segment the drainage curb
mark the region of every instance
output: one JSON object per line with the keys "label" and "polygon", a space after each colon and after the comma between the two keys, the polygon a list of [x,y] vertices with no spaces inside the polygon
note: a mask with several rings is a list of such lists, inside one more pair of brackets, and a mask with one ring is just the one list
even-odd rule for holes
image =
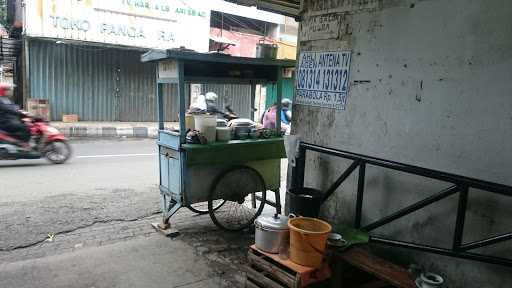
{"label": "drainage curb", "polygon": [[117,137],[142,138],[157,138],[158,132],[158,128],[146,127],[115,127],[111,126],[97,127],[71,126],[65,127],[54,127],[56,128],[67,137],[110,137],[108,138]]}

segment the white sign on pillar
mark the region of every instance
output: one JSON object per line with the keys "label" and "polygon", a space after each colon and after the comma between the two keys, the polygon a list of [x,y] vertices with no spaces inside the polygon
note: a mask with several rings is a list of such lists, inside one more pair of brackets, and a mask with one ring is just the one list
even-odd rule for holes
{"label": "white sign on pillar", "polygon": [[210,9],[204,5],[204,0],[44,0],[25,0],[25,31],[28,36],[61,39],[77,40],[135,47],[162,49],[176,48],[182,46],[200,52],[207,52],[209,47]]}
{"label": "white sign on pillar", "polygon": [[347,96],[348,94],[351,57],[351,51],[345,50],[340,51],[312,52],[301,52],[300,54],[296,76],[296,94],[295,103],[305,105],[322,107],[345,110]]}
{"label": "white sign on pillar", "polygon": [[158,69],[159,75],[157,76],[161,79],[168,78],[178,78],[178,68],[177,61],[175,60],[169,60],[165,61],[162,61],[158,63]]}
{"label": "white sign on pillar", "polygon": [[312,16],[307,18],[301,22],[300,37],[300,41],[307,41],[327,39],[335,39],[339,37],[341,29],[342,24],[345,16],[341,14],[328,14],[324,15]]}

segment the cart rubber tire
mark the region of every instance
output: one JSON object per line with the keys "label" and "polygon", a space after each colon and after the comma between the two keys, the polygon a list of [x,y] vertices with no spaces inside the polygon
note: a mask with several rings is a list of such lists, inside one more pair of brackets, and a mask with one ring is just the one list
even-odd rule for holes
{"label": "cart rubber tire", "polygon": [[[246,166],[235,166],[220,174],[214,181],[208,197],[208,211],[212,220],[216,226],[224,230],[233,232],[242,230],[252,225],[256,219],[262,212],[266,202],[266,195],[267,191],[265,182],[263,178],[259,172],[253,168]],[[232,173],[239,170],[245,170],[255,176],[254,180],[257,180],[261,186],[262,191],[256,193],[262,193],[261,196],[262,200],[260,202],[259,207],[253,217],[243,224],[235,228],[231,227],[227,227],[220,222],[215,214],[219,207],[217,209],[213,209],[213,201],[216,200],[214,195],[217,187],[224,178],[230,176],[228,175]],[[255,193],[251,193],[245,196],[248,196],[255,195]],[[227,201],[227,200],[220,206],[224,206]]]}
{"label": "cart rubber tire", "polygon": [[[200,210],[193,207],[194,204],[185,207],[187,208],[191,211],[197,214],[201,215],[208,214],[209,212],[208,207],[208,203],[206,203],[206,209],[204,210]],[[214,212],[215,211],[222,207],[226,201],[223,201],[221,204],[214,208]],[[199,202],[202,203],[204,202]]]}

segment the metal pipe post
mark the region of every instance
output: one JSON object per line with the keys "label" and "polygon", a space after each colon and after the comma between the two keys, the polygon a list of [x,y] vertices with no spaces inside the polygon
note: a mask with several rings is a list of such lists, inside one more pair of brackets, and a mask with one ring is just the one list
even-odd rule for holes
{"label": "metal pipe post", "polygon": [[465,220],[467,206],[468,198],[468,187],[466,186],[461,188],[459,195],[457,214],[454,235],[453,246],[452,248],[457,251],[457,250],[461,250]]}
{"label": "metal pipe post", "polygon": [[184,144],[186,141],[186,132],[187,134],[185,121],[186,101],[185,91],[184,74],[184,64],[182,60],[178,60],[177,62],[178,74],[178,86],[179,102],[178,100],[180,112],[179,113],[180,139],[180,143]]}
{"label": "metal pipe post", "polygon": [[31,73],[30,68],[31,57],[30,56],[30,42],[29,37],[24,37],[22,50],[23,48],[22,63],[22,86],[23,84],[22,91],[23,97],[22,101],[22,105],[23,107],[27,107],[27,100],[32,97],[31,96],[30,73]]}
{"label": "metal pipe post", "polygon": [[283,75],[282,67],[278,67],[277,70],[277,74],[276,95],[277,106],[276,113],[276,129],[280,136],[281,130],[281,118],[282,102],[281,104],[282,98],[282,73]]}
{"label": "metal pipe post", "polygon": [[304,188],[305,167],[306,163],[306,149],[301,145],[299,145],[299,149],[298,154],[295,160],[295,165],[292,170],[292,183],[291,188],[294,189],[300,189]]}
{"label": "metal pipe post", "polygon": [[392,240],[374,236],[370,236],[370,243],[377,243],[395,247],[406,248],[441,255],[460,258],[471,260],[512,267],[512,260],[504,258],[483,255],[474,253],[460,252],[456,252],[448,249],[430,246],[417,244],[403,241]]}
{"label": "metal pipe post", "polygon": [[507,196],[512,196],[512,187],[505,185],[467,177],[453,174],[401,163],[387,160],[341,150],[330,148],[308,143],[302,143],[306,148],[308,150],[323,153],[328,155],[340,157],[353,160],[361,160],[368,164],[391,169],[407,173],[439,180],[452,183],[463,183],[469,187],[483,190]]}
{"label": "metal pipe post", "polygon": [[390,215],[363,227],[364,230],[369,231],[373,230],[384,225],[407,215],[438,201],[456,193],[459,191],[459,187],[455,185],[448,188],[422,200],[400,210]]}
{"label": "metal pipe post", "polygon": [[159,130],[164,130],[164,107],[163,90],[162,86],[163,84],[157,82],[156,85],[157,86],[156,88],[158,116],[158,124]]}
{"label": "metal pipe post", "polygon": [[326,191],[323,199],[322,202],[325,202],[335,191],[352,173],[360,164],[360,162],[356,160],[357,161],[353,161],[353,162],[342,174]]}
{"label": "metal pipe post", "polygon": [[500,235],[473,242],[463,245],[460,246],[460,249],[465,251],[480,248],[486,246],[493,245],[497,243],[509,240],[512,240],[512,233],[508,233],[506,234]]}
{"label": "metal pipe post", "polygon": [[[254,115],[255,115],[256,108],[255,107],[256,87],[256,84],[252,82],[251,81],[250,87],[251,85],[251,119],[254,121],[258,121],[258,119],[255,119]],[[261,95],[260,96],[261,98]]]}
{"label": "metal pipe post", "polygon": [[358,186],[356,202],[356,211],[355,224],[355,228],[358,229],[361,227],[362,212],[363,200],[365,185],[365,171],[366,165],[364,162],[359,165]]}

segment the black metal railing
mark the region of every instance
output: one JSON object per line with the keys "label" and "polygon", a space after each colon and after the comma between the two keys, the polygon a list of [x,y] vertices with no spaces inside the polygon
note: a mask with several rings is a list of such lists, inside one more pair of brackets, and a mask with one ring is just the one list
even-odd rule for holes
{"label": "black metal railing", "polygon": [[[352,160],[351,164],[325,192],[324,202],[336,191],[336,189],[358,168],[358,183],[356,201],[354,227],[370,232],[382,226],[408,215],[425,207],[455,194],[459,196],[452,247],[450,249],[390,239],[370,234],[370,241],[387,245],[406,248],[448,256],[473,260],[512,267],[512,259],[492,256],[475,253],[469,251],[512,239],[512,232],[469,243],[463,243],[463,236],[469,190],[471,188],[507,196],[512,196],[512,187],[504,185],[415,166],[377,158],[307,143],[301,142],[292,176],[292,188],[304,188],[304,178],[306,166],[306,152],[311,151]],[[451,186],[439,192],[369,224],[361,226],[365,185],[365,175],[366,165],[381,167],[438,180],[452,184]]]}

